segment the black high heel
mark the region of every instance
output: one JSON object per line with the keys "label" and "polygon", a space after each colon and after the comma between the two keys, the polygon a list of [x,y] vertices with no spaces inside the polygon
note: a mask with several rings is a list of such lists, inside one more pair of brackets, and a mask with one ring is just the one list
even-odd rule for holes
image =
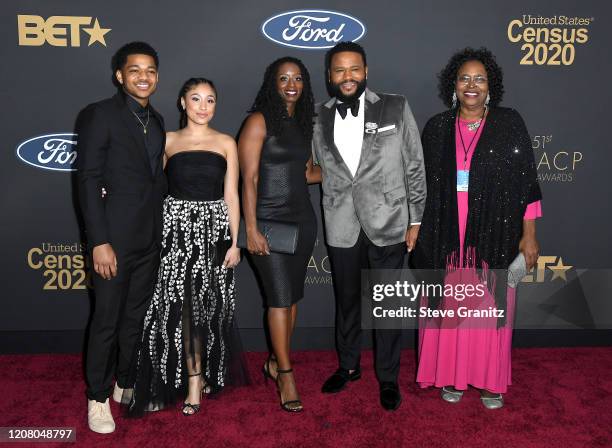
{"label": "black high heel", "polygon": [[[184,401],[182,409],[182,414],[187,417],[192,416],[198,413],[201,408],[201,404],[192,404]],[[202,383],[200,394],[200,401],[205,393],[209,393],[209,386],[205,384],[203,379],[201,379]],[[194,374],[187,376],[190,377],[201,376],[201,372]],[[190,408],[193,412],[185,412]]]}
{"label": "black high heel", "polygon": [[270,372],[270,362],[272,361],[277,362],[276,358],[274,354],[270,353],[267,359],[262,367],[262,372],[264,379],[267,385],[268,378],[269,379],[275,382],[276,382],[278,376],[274,377]]}
{"label": "black high heel", "polygon": [[[297,413],[298,412],[302,412],[303,408],[302,403],[300,399],[290,400],[283,402],[279,382],[280,374],[285,374],[292,373],[294,369],[277,369],[277,374],[276,382],[277,388],[281,401],[280,405],[282,410],[289,412]],[[298,403],[300,406],[293,407],[289,407],[288,405]]]}

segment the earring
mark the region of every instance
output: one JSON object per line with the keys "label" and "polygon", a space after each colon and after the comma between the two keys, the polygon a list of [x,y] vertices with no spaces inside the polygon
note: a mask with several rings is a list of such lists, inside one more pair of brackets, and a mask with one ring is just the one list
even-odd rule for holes
{"label": "earring", "polygon": [[453,92],[452,101],[452,107],[454,110],[457,106],[457,96],[456,91]]}
{"label": "earring", "polygon": [[488,92],[485,102],[485,106],[489,106],[488,105],[490,101],[490,95]]}

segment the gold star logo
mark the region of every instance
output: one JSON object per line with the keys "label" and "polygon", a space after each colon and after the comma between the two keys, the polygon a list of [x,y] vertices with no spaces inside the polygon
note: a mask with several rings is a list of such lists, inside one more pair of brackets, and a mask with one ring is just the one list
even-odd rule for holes
{"label": "gold star logo", "polygon": [[84,28],[82,29],[90,35],[88,46],[91,46],[93,43],[98,42],[105,46],[106,46],[105,38],[103,37],[112,29],[101,28],[98,20],[96,17],[93,27],[89,28]]}
{"label": "gold star logo", "polygon": [[553,276],[550,281],[554,281],[556,278],[560,278],[567,282],[566,271],[572,268],[574,266],[564,265],[563,264],[562,257],[559,257],[557,264],[554,266],[548,266],[548,267],[552,272],[553,270]]}

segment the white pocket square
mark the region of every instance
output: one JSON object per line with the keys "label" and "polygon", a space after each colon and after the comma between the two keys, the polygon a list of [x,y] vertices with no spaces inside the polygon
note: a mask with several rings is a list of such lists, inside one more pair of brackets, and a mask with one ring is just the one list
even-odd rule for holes
{"label": "white pocket square", "polygon": [[395,124],[393,124],[391,125],[385,126],[377,129],[378,134],[379,133],[387,131],[394,129],[396,128]]}

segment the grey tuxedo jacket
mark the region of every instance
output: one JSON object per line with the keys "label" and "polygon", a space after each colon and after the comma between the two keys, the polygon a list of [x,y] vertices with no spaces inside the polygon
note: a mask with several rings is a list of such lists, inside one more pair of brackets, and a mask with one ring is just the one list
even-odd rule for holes
{"label": "grey tuxedo jacket", "polygon": [[327,243],[331,246],[345,248],[355,246],[361,229],[376,246],[387,246],[405,241],[405,234],[411,223],[420,223],[424,210],[426,198],[426,182],[421,142],[417,126],[406,98],[400,95],[378,94],[366,89],[364,105],[364,134],[359,165],[354,178],[343,160],[334,140],[335,98],[318,105],[313,138],[313,162],[322,168],[323,205]]}

